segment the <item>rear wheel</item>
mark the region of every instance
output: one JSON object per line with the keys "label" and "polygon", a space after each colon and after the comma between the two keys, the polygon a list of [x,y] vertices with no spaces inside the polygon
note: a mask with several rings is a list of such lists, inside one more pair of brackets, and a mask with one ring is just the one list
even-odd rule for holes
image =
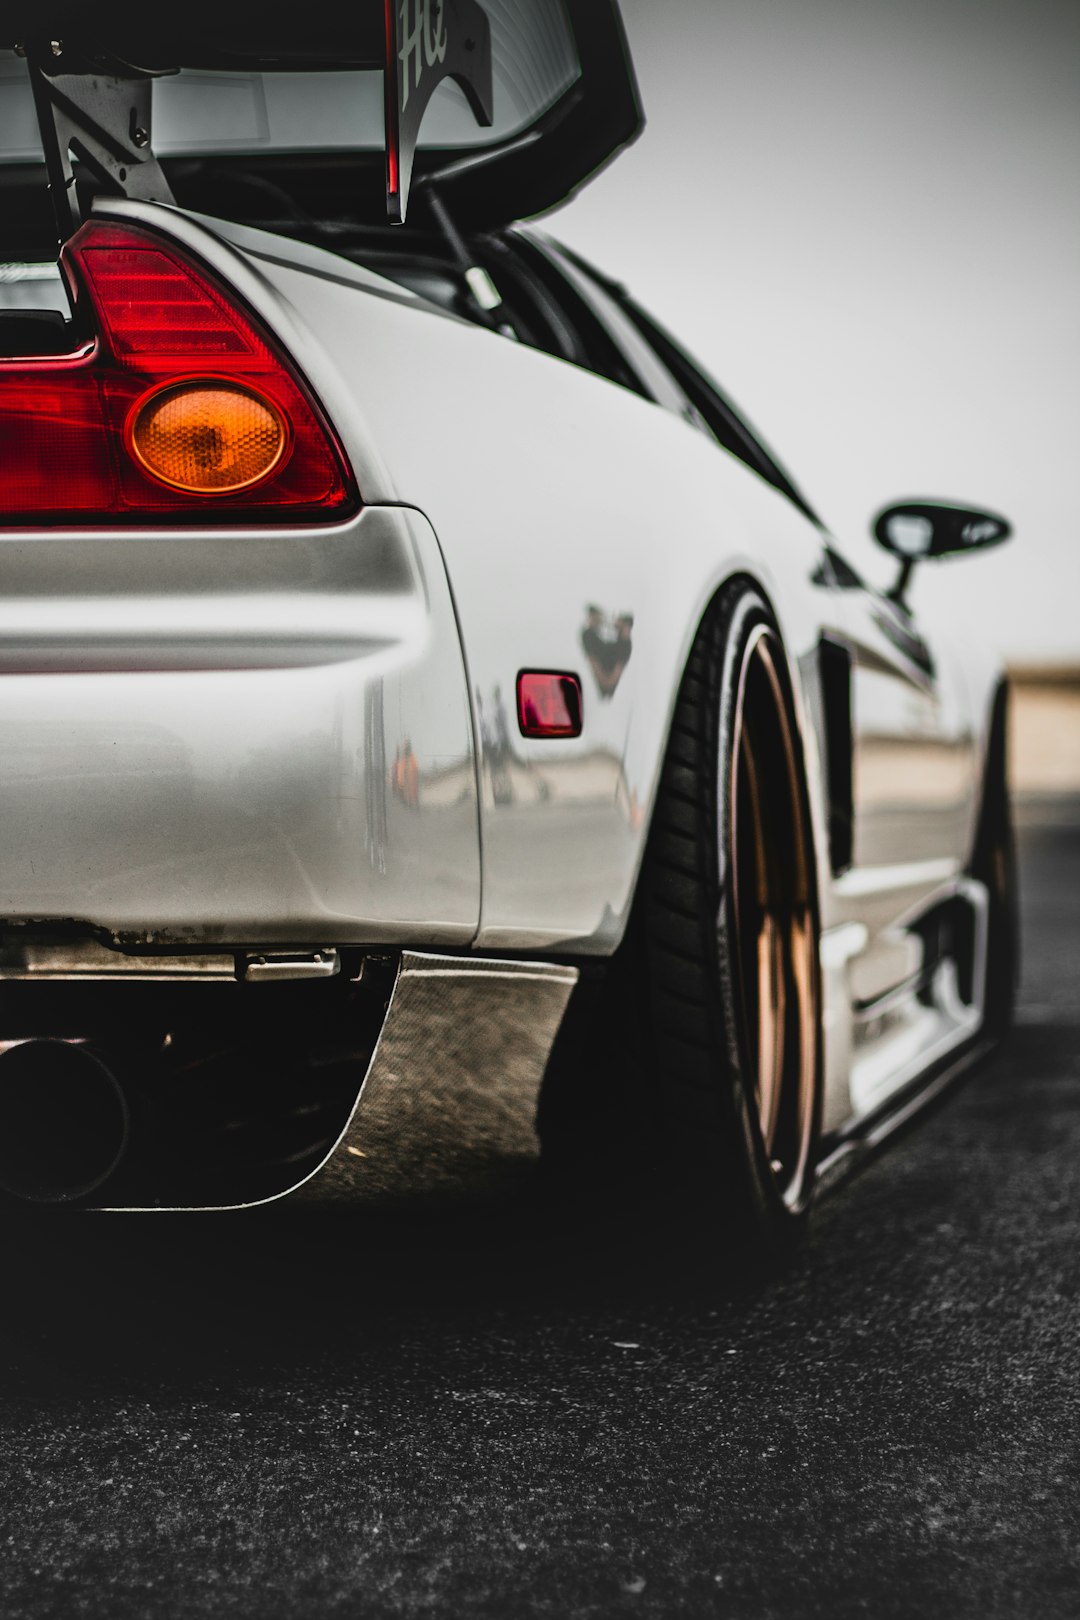
{"label": "rear wheel", "polygon": [[688,1236],[742,1258],[782,1255],[801,1234],[812,1194],[820,1122],[820,1007],[819,932],[814,855],[801,755],[786,664],[777,626],[759,593],[735,582],[717,596],[698,630],[678,696],[628,939],[602,981],[585,989],[553,1054],[539,1120],[546,1148],[594,1173],[602,1139],[661,1191],[665,1212],[683,1222]]}
{"label": "rear wheel", "polygon": [[819,932],[812,836],[791,694],[778,630],[762,598],[752,588],[734,583],[717,598],[699,630],[678,698],[643,875],[642,918],[651,1004],[656,1093],[664,1111],[674,1168],[691,1202],[755,1249],[782,1251],[799,1235],[811,1199],[820,1119],[820,1009]]}

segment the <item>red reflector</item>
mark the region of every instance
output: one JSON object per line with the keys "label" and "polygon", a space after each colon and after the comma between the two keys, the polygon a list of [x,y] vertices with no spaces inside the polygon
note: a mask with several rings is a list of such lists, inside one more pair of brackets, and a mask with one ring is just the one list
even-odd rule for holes
{"label": "red reflector", "polygon": [[[94,345],[68,357],[0,362],[0,523],[45,522],[330,521],[346,515],[360,504],[342,453],[314,398],[265,330],[221,284],[172,244],[140,228],[90,221],[66,245],[62,256],[78,294],[85,329],[88,302],[93,311]],[[195,451],[211,469],[205,478],[168,479],[147,456],[135,453],[133,427],[146,400],[164,387],[209,400],[260,398],[268,420],[279,422],[281,448],[258,476],[230,479],[217,466],[230,452],[216,418],[204,430]]]}
{"label": "red reflector", "polygon": [[523,736],[540,738],[576,737],[582,733],[582,691],[579,677],[569,673],[528,671],[519,673],[517,683],[517,698],[519,725]]}

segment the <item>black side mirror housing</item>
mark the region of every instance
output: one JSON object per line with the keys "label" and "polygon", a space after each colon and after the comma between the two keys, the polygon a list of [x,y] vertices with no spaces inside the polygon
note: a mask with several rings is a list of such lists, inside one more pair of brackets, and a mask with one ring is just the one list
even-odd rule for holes
{"label": "black side mirror housing", "polygon": [[880,512],[874,521],[873,534],[880,545],[900,560],[902,568],[888,597],[906,610],[905,596],[915,564],[925,559],[959,554],[1000,544],[1012,534],[1011,526],[1004,518],[988,512],[941,502],[909,501],[891,506]]}

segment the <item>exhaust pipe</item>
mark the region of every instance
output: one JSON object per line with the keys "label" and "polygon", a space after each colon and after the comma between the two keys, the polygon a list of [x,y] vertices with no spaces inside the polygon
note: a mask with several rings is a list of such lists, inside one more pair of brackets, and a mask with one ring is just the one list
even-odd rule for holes
{"label": "exhaust pipe", "polygon": [[125,1097],[112,1071],[85,1046],[61,1040],[33,1039],[9,1047],[0,1057],[0,1189],[14,1197],[41,1204],[62,1204],[85,1198],[102,1186],[115,1171],[127,1149],[130,1121]]}

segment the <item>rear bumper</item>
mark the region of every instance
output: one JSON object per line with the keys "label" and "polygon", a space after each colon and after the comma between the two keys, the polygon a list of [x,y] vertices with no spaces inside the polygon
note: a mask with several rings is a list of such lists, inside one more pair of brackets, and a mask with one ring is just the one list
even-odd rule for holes
{"label": "rear bumper", "polygon": [[291,532],[247,530],[6,534],[0,541],[0,927],[74,925],[127,948],[193,949],[209,945],[467,944],[477,932],[480,888],[476,770],[464,663],[441,553],[427,520],[407,509],[372,507],[342,527]]}
{"label": "rear bumper", "polygon": [[321,983],[25,983],[4,986],[5,1038],[0,1038],[0,1199],[130,1210],[239,1208],[292,1196],[306,1203],[382,1206],[475,1198],[478,1187],[516,1183],[535,1161],[537,1096],[556,1032],[578,975],[572,966],[435,953],[351,952],[347,970]]}

